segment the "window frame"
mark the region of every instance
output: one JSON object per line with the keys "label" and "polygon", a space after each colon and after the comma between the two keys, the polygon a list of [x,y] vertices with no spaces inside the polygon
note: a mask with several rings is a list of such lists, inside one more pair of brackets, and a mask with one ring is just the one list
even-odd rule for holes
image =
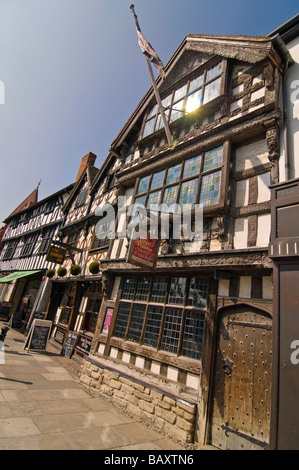
{"label": "window frame", "polygon": [[[204,335],[205,312],[207,308],[210,280],[208,276],[182,275],[177,274],[175,275],[161,275],[149,276],[145,275],[141,277],[150,279],[149,293],[146,301],[138,300],[136,296],[141,278],[133,275],[126,276],[122,281],[122,285],[119,302],[115,312],[115,319],[111,339],[127,342],[155,350],[159,353],[169,353],[183,360],[190,359],[201,360]],[[188,305],[188,299],[191,286],[191,282],[192,278],[203,279],[208,291],[205,299],[206,305],[200,307]],[[170,302],[170,291],[172,279],[185,279],[185,289],[183,302],[179,304]],[[151,300],[154,283],[160,278],[167,279],[167,293],[166,291],[164,302],[155,302]],[[196,316],[197,324],[202,323],[202,328],[201,335],[190,340],[190,326],[187,332],[187,321],[192,315]],[[180,323],[173,337],[171,329],[167,328],[166,321],[168,312],[176,310]],[[138,309],[143,311],[142,323],[138,320],[139,330],[140,335],[132,338],[131,332],[132,328],[132,320],[136,323]],[[154,309],[160,309],[160,314],[159,326],[148,323],[149,315],[158,314]],[[129,296],[124,295],[124,287],[129,278],[134,282],[133,289],[129,289],[131,293]],[[151,340],[151,328],[157,330],[153,333],[156,337],[156,345]],[[190,351],[190,355],[182,355],[183,348]],[[192,348],[192,345],[198,344],[201,349]],[[174,339],[174,347],[171,347],[172,341]],[[165,346],[163,343],[163,338],[165,338]]]}
{"label": "window frame", "polygon": [[[195,200],[192,204],[192,210],[195,204],[201,203],[201,193],[203,186],[203,180],[209,175],[216,175],[218,171],[220,174],[220,180],[218,188],[218,201],[214,204],[203,204],[204,211],[215,211],[224,207],[226,201],[225,196],[227,184],[227,174],[228,176],[227,164],[229,156],[229,142],[225,141],[217,146],[198,152],[193,152],[193,156],[183,159],[171,166],[160,169],[149,174],[145,174],[137,179],[134,193],[133,204],[137,203],[140,201],[144,202],[145,207],[149,208],[148,203],[152,194],[161,192],[160,201],[156,204],[162,204],[164,201],[164,196],[169,190],[177,188],[175,200],[171,201],[171,204],[175,203],[179,205],[184,204],[184,200],[181,203],[182,189],[185,184],[192,183],[193,180],[197,180],[197,184]],[[222,148],[222,157],[221,162],[216,165],[204,170],[207,154]],[[197,173],[190,173],[184,177],[184,174],[189,162],[197,158],[200,157],[200,164]],[[151,185],[155,175],[162,172],[165,171],[164,175],[163,184],[159,187],[156,186],[152,189]],[[169,172],[179,165],[181,165],[179,178],[167,183]],[[146,191],[139,191],[140,182],[148,177],[148,183]]]}
{"label": "window frame", "polygon": [[[167,120],[170,126],[174,125],[181,119],[194,113],[212,103],[224,95],[226,79],[227,60],[218,56],[210,59],[188,75],[183,78],[161,93],[161,99]],[[163,129],[164,127],[157,104],[153,102],[145,116],[143,122],[140,140],[147,139]],[[201,90],[201,102],[199,106],[187,113],[187,104],[188,98],[196,93]],[[205,91],[211,84],[219,79],[219,93],[209,100],[205,102]],[[221,64],[221,72],[210,78],[208,76],[208,72]],[[201,83],[190,90],[191,83],[202,76],[203,78]],[[152,122],[151,130],[145,134],[147,125],[147,123]],[[173,111],[181,113],[181,115],[172,120]],[[179,96],[175,95],[186,86],[185,92]],[[178,109],[178,104],[182,102],[182,109]]]}

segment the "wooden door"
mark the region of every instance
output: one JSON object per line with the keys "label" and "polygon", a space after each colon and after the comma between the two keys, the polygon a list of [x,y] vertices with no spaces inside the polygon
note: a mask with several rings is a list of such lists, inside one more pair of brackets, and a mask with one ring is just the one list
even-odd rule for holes
{"label": "wooden door", "polygon": [[271,374],[272,364],[272,320],[265,313],[253,308],[245,306],[241,306],[227,309],[220,318],[218,333],[213,392],[213,397],[210,433],[211,444],[221,449],[229,449],[233,450],[246,449],[254,450],[268,448],[270,427]]}

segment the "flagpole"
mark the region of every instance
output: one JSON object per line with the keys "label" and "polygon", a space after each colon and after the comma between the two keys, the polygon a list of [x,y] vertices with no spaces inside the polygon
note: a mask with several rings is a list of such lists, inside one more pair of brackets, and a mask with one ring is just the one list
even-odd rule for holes
{"label": "flagpole", "polygon": [[[167,120],[162,103],[156,83],[152,68],[149,57],[145,56],[150,76],[151,81],[155,95],[158,106],[159,111],[161,115],[165,130],[168,143],[171,148],[172,144],[172,138]],[[138,20],[134,9],[133,3],[130,7],[131,10],[134,18],[137,31],[141,31],[140,28]]]}
{"label": "flagpole", "polygon": [[151,80],[154,91],[158,106],[163,122],[168,142],[169,146],[173,145],[172,144],[172,138],[167,120],[162,103],[158,90],[155,80],[151,64],[149,58],[146,58],[146,60]]}

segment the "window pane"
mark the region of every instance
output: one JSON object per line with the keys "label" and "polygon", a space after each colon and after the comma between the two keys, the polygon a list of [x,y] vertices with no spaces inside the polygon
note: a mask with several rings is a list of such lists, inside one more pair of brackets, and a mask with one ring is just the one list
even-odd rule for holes
{"label": "window pane", "polygon": [[216,65],[210,68],[207,72],[206,81],[209,81],[221,74],[222,68],[222,62],[221,62]]}
{"label": "window pane", "polygon": [[152,117],[156,114],[157,114],[158,110],[158,106],[159,105],[155,104],[151,111],[149,113],[147,117],[147,119],[151,118]]}
{"label": "window pane", "polygon": [[194,179],[181,184],[181,189],[179,203],[181,205],[189,205],[194,206],[196,199],[198,184],[198,179]]}
{"label": "window pane", "polygon": [[[182,87],[175,91],[174,98],[174,102],[179,100],[186,95],[187,89],[187,84],[183,86]],[[176,106],[177,105],[173,106],[176,107]]]}
{"label": "window pane", "polygon": [[207,304],[208,288],[209,282],[207,278],[204,278],[196,277],[191,279],[190,283],[190,287],[188,301],[188,305],[193,306],[199,308],[205,308]]}
{"label": "window pane", "polygon": [[200,170],[201,159],[201,155],[200,155],[186,161],[185,164],[184,168],[183,177],[184,179],[189,177],[192,176],[199,174]]}
{"label": "window pane", "polygon": [[154,129],[154,128],[156,117],[154,117],[146,122],[145,125],[143,133],[143,137],[145,137],[153,133]]}
{"label": "window pane", "polygon": [[171,282],[169,294],[169,298],[168,303],[177,304],[183,305],[184,301],[184,297],[186,288],[186,278],[182,277],[173,277],[172,279],[171,277]]}
{"label": "window pane", "polygon": [[200,87],[203,83],[203,74],[198,77],[190,81],[189,92],[191,92],[195,90]]}
{"label": "window pane", "polygon": [[168,108],[170,106],[172,97],[172,94],[169,95],[165,98],[162,100],[162,105],[164,108]]}
{"label": "window pane", "polygon": [[162,350],[171,352],[172,353],[176,353],[178,348],[179,336],[181,324],[182,316],[182,310],[174,308],[167,308],[166,311],[165,320],[163,330],[161,346]]}
{"label": "window pane", "polygon": [[135,304],[133,307],[130,323],[128,334],[127,338],[128,340],[139,341],[140,339],[142,328],[146,306],[142,304]]}
{"label": "window pane", "polygon": [[151,184],[151,189],[154,189],[162,187],[164,182],[165,170],[162,170],[162,171],[155,173],[153,176]]}
{"label": "window pane", "polygon": [[128,277],[125,282],[123,289],[122,298],[125,299],[132,300],[134,297],[135,290],[137,285],[137,278],[133,277]]}
{"label": "window pane", "polygon": [[182,100],[174,104],[172,108],[170,121],[172,122],[179,118],[183,116],[184,113],[183,112],[184,100]]}
{"label": "window pane", "polygon": [[181,355],[200,360],[201,356],[204,328],[204,315],[203,313],[188,311],[188,309],[185,313],[185,321],[183,337],[182,348]]}
{"label": "window pane", "polygon": [[222,163],[222,152],[223,148],[222,146],[205,153],[204,164],[204,166],[203,171],[207,171],[217,167],[221,165]]}
{"label": "window pane", "polygon": [[181,164],[180,164],[168,169],[168,172],[166,180],[166,185],[179,181],[181,172]]}
{"label": "window pane", "polygon": [[[157,121],[155,129],[156,131],[164,127],[164,124],[161,114],[159,114],[157,120]],[[165,110],[164,114],[165,114],[167,121],[169,120],[170,110]]]}
{"label": "window pane", "polygon": [[127,326],[131,303],[120,302],[118,312],[117,318],[113,335],[120,338],[124,338]]}
{"label": "window pane", "polygon": [[138,187],[137,194],[143,193],[147,191],[148,187],[149,187],[150,175],[149,175],[140,179]]}
{"label": "window pane", "polygon": [[202,104],[202,91],[201,89],[191,94],[187,97],[186,109],[186,113],[190,113],[199,108]]}
{"label": "window pane", "polygon": [[150,193],[148,199],[147,206],[148,210],[152,204],[159,204],[161,196],[161,191],[155,191],[157,192]]}
{"label": "window pane", "polygon": [[200,198],[200,202],[204,206],[208,206],[213,205],[218,203],[219,198],[220,178],[221,172],[219,171],[208,175],[203,176],[202,180],[202,184]]}
{"label": "window pane", "polygon": [[147,300],[149,295],[151,279],[148,277],[143,277],[139,279],[135,300]]}
{"label": "window pane", "polygon": [[154,280],[153,287],[151,293],[150,302],[155,302],[164,303],[165,301],[166,294],[168,285],[168,281],[167,277],[156,277]]}
{"label": "window pane", "polygon": [[220,91],[221,78],[219,78],[210,83],[205,87],[204,98],[204,104],[210,101],[219,95]]}
{"label": "window pane", "polygon": [[163,200],[163,203],[169,205],[175,204],[177,200],[178,189],[178,185],[165,189]]}
{"label": "window pane", "polygon": [[159,337],[159,333],[161,324],[162,312],[163,308],[155,306],[149,306],[147,318],[144,338],[143,343],[152,346],[157,347]]}
{"label": "window pane", "polygon": [[75,207],[78,207],[84,204],[86,200],[88,192],[87,190],[83,190],[78,196],[75,204]]}

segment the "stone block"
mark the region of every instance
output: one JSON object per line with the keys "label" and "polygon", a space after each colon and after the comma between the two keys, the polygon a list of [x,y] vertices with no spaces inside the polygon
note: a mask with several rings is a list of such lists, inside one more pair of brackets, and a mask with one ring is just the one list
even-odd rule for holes
{"label": "stone block", "polygon": [[110,387],[112,387],[114,389],[120,390],[120,389],[122,385],[120,381],[119,380],[111,379],[109,383]]}
{"label": "stone block", "polygon": [[172,411],[168,411],[163,409],[161,409],[161,417],[166,421],[171,424],[174,424],[176,422],[177,416]]}
{"label": "stone block", "polygon": [[143,393],[136,391],[135,392],[135,396],[139,398],[140,399],[144,400],[151,403],[152,401],[152,397]]}
{"label": "stone block", "polygon": [[88,386],[90,385],[92,379],[86,375],[81,375],[80,379],[80,383],[82,383]]}
{"label": "stone block", "polygon": [[139,407],[143,410],[153,415],[155,408],[153,404],[143,400],[140,400],[139,403]]}
{"label": "stone block", "polygon": [[163,401],[167,403],[172,406],[175,406],[176,405],[176,401],[173,399],[167,396],[164,396],[163,399]]}
{"label": "stone block", "polygon": [[185,420],[179,417],[178,417],[176,422],[176,426],[177,426],[181,429],[191,432],[193,429],[193,423],[185,421]]}

